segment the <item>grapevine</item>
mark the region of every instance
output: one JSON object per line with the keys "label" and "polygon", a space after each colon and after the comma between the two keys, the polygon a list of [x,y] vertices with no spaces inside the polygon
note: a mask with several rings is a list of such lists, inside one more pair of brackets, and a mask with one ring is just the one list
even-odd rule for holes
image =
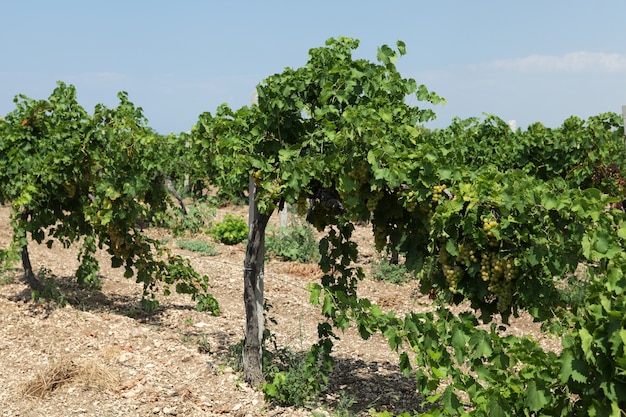
{"label": "grapevine", "polygon": [[[311,49],[306,65],[270,76],[258,86],[259,104],[234,111],[224,104],[213,114],[203,113],[189,135],[168,138],[165,143],[181,159],[167,160],[155,145],[159,138],[148,129],[141,113],[122,93],[118,109],[99,106],[91,117],[74,102],[73,90],[61,86],[47,103],[18,98],[16,111],[1,124],[0,201],[13,203],[15,231],[13,249],[21,247],[28,233],[36,240],[54,239],[70,244],[85,236],[77,278],[88,284],[94,277],[94,246],[106,246],[113,263],[144,284],[144,305],[154,307],[153,289],[158,282],[192,294],[202,305],[217,309],[215,299],[206,294],[207,279],[191,272],[188,264],[142,234],[135,223],[166,207],[161,171],[184,167],[194,184],[211,184],[231,198],[249,190],[252,209],[260,214],[251,231],[245,260],[246,310],[255,308],[254,287],[261,288],[265,225],[274,209],[293,203],[324,236],[320,242],[322,281],[310,285],[312,303],[319,305],[326,320],[318,325],[319,342],[310,349],[305,369],[317,372],[307,388],[321,391],[332,367],[333,328],[345,329],[354,323],[363,339],[380,332],[393,348],[415,352],[414,368],[407,353],[400,353],[400,366],[407,374],[412,372],[434,415],[584,415],[620,415],[626,390],[624,378],[624,249],[626,218],[618,206],[624,199],[623,126],[616,114],[603,114],[584,121],[573,116],[555,130],[535,123],[525,131],[514,131],[498,117],[456,119],[447,128],[428,130],[420,124],[434,118],[434,111],[407,104],[406,96],[414,95],[420,103],[438,104],[444,100],[398,72],[394,62],[407,52],[404,43],[379,48],[376,63],[351,57],[359,41],[341,38],[329,40],[325,47]],[[396,315],[357,295],[364,273],[356,264],[359,252],[352,234],[355,222],[371,223],[376,249],[402,256],[419,279],[419,287],[439,303],[436,312]],[[544,351],[537,342],[525,337],[501,336],[499,326],[479,327],[479,318],[488,323],[498,314],[503,321],[525,309],[538,321],[561,320],[566,323],[562,354]],[[588,267],[591,285],[584,304],[566,305],[557,284],[582,264]],[[279,376],[266,385],[266,394],[279,397],[285,383]],[[467,301],[476,311],[454,315],[446,304]],[[50,113],[59,115],[59,127],[46,118]],[[116,175],[120,167],[134,178]],[[183,140],[191,144],[183,157]],[[33,175],[33,167],[47,175]],[[20,163],[28,160],[31,172]]]}
{"label": "grapevine", "polygon": [[21,249],[26,278],[35,291],[39,284],[31,269],[26,243],[28,234],[34,241],[52,246],[56,241],[68,246],[83,238],[76,277],[80,285],[99,288],[98,263],[94,255],[97,248],[104,248],[111,255],[112,267],[125,267],[125,277],[135,276],[144,286],[143,305],[152,310],[158,303],[153,292],[157,281],[178,285],[176,289],[190,293],[193,299],[203,299],[216,315],[220,311],[208,291],[207,278],[199,276],[188,263],[142,233],[139,222],[149,222],[152,214],[166,210],[169,203],[162,170],[171,169],[169,150],[161,147],[160,138],[148,127],[141,111],[129,101],[126,93],[119,93],[119,105],[114,109],[98,104],[91,116],[77,103],[75,87],[60,83],[47,100],[34,100],[21,95],[15,98],[16,108],[0,126],[0,203],[11,203],[13,211],[13,243],[8,250]]}

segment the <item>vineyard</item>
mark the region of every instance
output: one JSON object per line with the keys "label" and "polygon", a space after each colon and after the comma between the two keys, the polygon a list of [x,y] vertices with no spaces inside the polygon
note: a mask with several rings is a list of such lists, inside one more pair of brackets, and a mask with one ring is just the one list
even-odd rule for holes
{"label": "vineyard", "polygon": [[[359,41],[340,37],[310,51],[307,65],[268,77],[257,86],[258,103],[235,110],[223,104],[213,113],[202,113],[190,133],[162,136],[153,131],[139,109],[121,92],[116,109],[98,105],[91,115],[78,104],[74,87],[60,83],[47,101],[16,96],[16,108],[0,122],[0,203],[10,208],[12,236],[0,255],[6,271],[20,262],[33,304],[64,297],[46,275],[33,270],[28,242],[68,248],[79,246],[74,280],[85,292],[102,289],[101,255],[140,286],[140,312],[148,317],[163,309],[161,296],[188,296],[205,320],[220,319],[219,278],[201,274],[191,261],[154,233],[162,228],[197,232],[204,228],[201,205],[248,202],[248,226],[234,215],[211,227],[211,239],[241,249],[243,285],[241,308],[245,310],[245,332],[235,355],[243,381],[275,406],[312,407],[331,393],[339,364],[333,354],[347,331],[355,332],[365,345],[382,340],[421,399],[419,407],[397,413],[371,405],[370,415],[479,416],[626,416],[626,278],[625,149],[623,120],[614,112],[583,119],[571,117],[556,129],[537,123],[516,131],[496,116],[453,121],[446,129],[425,128],[445,99],[397,71],[394,63],[407,52],[404,43],[379,48],[376,62],[351,57]],[[305,295],[319,315],[315,338],[301,355],[288,354],[278,346],[271,316],[286,307],[265,297],[265,264],[277,254],[277,241],[268,232],[273,214],[288,207],[299,222],[297,239],[280,250],[316,245],[309,258],[319,261]],[[390,268],[401,268],[430,307],[425,309],[392,309],[361,289],[369,284],[363,257],[369,249],[361,238],[368,229],[372,248]],[[561,340],[557,349],[548,349],[534,336],[510,333],[510,325],[521,316],[532,318],[544,336]]]}

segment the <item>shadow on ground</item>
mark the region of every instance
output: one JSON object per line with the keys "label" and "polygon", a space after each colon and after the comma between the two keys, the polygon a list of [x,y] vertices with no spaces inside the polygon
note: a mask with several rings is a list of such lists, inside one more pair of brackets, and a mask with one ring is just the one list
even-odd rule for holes
{"label": "shadow on ground", "polygon": [[[329,379],[329,387],[319,400],[319,407],[330,410],[338,415],[367,416],[372,409],[379,412],[387,411],[395,415],[407,412],[411,414],[423,412],[423,398],[417,393],[415,380],[404,376],[397,365],[390,363],[368,362],[358,359],[335,357],[334,362],[334,369]],[[123,315],[151,325],[160,325],[162,316],[167,310],[195,310],[192,306],[169,303],[148,313],[141,308],[141,292],[130,295],[106,294],[99,290],[86,289],[79,286],[73,276],[53,277],[54,287],[67,303],[80,311],[105,312]],[[223,364],[232,366],[236,371],[240,371],[240,340],[232,334],[219,331],[208,332],[218,344],[210,348],[212,359],[207,358],[210,364],[214,359]],[[45,319],[57,306],[54,299],[48,303],[31,303],[32,297],[30,288],[26,287],[8,298],[13,301],[29,303],[29,309]],[[182,336],[191,339],[203,336],[202,329],[180,330]]]}

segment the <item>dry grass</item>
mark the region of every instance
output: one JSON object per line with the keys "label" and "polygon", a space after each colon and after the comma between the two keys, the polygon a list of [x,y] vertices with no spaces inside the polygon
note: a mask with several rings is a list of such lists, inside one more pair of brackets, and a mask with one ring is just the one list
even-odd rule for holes
{"label": "dry grass", "polygon": [[23,384],[21,391],[23,395],[40,398],[44,398],[55,390],[64,386],[77,386],[86,389],[95,389],[104,391],[117,385],[118,381],[118,377],[103,364],[91,362],[76,362],[70,358],[63,358],[38,374],[31,380]]}
{"label": "dry grass", "polygon": [[309,278],[313,280],[320,278],[323,274],[320,269],[317,263],[306,263],[306,264],[295,262],[284,262],[277,264],[272,264],[276,271],[277,272],[284,274],[292,275],[301,278]]}

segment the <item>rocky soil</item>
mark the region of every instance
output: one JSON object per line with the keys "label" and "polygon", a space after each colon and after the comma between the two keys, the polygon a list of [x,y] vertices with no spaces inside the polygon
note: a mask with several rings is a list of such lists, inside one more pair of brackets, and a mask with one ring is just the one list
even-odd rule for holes
{"label": "rocky soil", "polygon": [[[34,269],[46,268],[69,302],[64,308],[34,303],[18,268],[0,273],[0,416],[193,416],[282,416],[337,415],[369,415],[369,408],[398,412],[419,410],[421,402],[413,382],[397,370],[397,353],[391,352],[384,340],[378,336],[363,342],[352,329],[341,335],[334,348],[335,369],[330,390],[314,410],[279,407],[264,402],[263,394],[244,383],[233,353],[235,345],[244,337],[245,317],[242,292],[243,246],[218,246],[220,253],[215,256],[204,256],[177,248],[172,237],[170,247],[190,259],[197,271],[210,277],[212,292],[219,301],[222,314],[216,317],[197,311],[188,297],[176,295],[160,298],[161,306],[149,315],[142,312],[140,306],[141,286],[122,276],[123,272],[109,267],[107,256],[100,254],[103,287],[101,291],[89,292],[76,287],[73,275],[77,267],[77,248],[48,247],[31,242],[29,249]],[[271,308],[269,314],[276,322],[270,328],[279,346],[295,352],[306,351],[316,340],[316,326],[321,319],[318,308],[309,305],[306,285],[319,279],[320,273],[316,265],[305,265],[271,260],[266,266],[265,293]],[[416,284],[394,285],[366,278],[361,287],[362,294],[385,308],[400,312],[430,308],[428,297],[416,296]],[[368,229],[364,227],[358,230],[363,265],[367,268],[375,258]],[[11,236],[8,207],[0,207],[0,248],[6,248]],[[522,333],[537,330],[526,318],[515,323],[511,331]],[[246,208],[227,208],[219,213],[226,211],[246,215]],[[157,236],[167,238],[167,231],[151,230]]]}

